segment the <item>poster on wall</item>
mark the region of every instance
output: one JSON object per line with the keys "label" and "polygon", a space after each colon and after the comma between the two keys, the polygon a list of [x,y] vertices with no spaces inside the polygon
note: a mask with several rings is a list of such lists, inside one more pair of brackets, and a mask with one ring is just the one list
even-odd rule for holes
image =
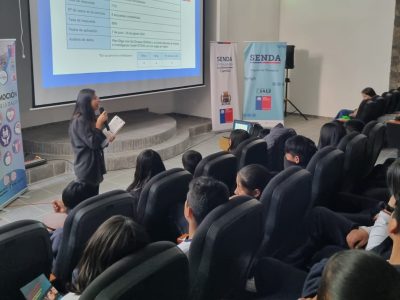
{"label": "poster on wall", "polygon": [[282,42],[252,42],[246,48],[244,54],[244,86],[244,96],[243,119],[247,121],[256,122],[260,123],[263,127],[272,127],[279,123],[283,123],[284,117],[284,84],[286,53],[286,43]]}
{"label": "poster on wall", "polygon": [[24,154],[22,141],[20,117],[17,83],[15,45],[15,40],[0,40],[0,167],[0,209],[15,199],[26,190],[27,184],[24,161]]}
{"label": "poster on wall", "polygon": [[240,118],[239,105],[239,101],[237,65],[237,43],[223,42],[211,42],[210,60],[211,84],[211,98],[212,120],[212,127],[213,131],[219,131],[232,129],[233,121]]}

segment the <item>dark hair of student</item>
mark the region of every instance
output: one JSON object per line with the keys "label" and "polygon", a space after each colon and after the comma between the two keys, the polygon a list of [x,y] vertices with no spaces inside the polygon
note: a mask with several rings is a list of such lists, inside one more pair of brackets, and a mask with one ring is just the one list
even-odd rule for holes
{"label": "dark hair of student", "polygon": [[96,116],[94,111],[91,105],[91,101],[92,101],[95,95],[95,91],[92,89],[82,89],[79,93],[77,99],[74,110],[73,114],[73,118],[77,118],[77,117],[81,116],[86,120],[92,123],[96,122]]}
{"label": "dark hair of student", "polygon": [[356,132],[361,133],[365,125],[366,124],[362,121],[357,119],[352,119],[354,120],[348,120],[348,121],[344,123],[344,128],[346,129],[346,133],[348,134],[354,132]]}
{"label": "dark hair of student", "polygon": [[387,174],[387,185],[389,189],[391,194],[395,197],[396,201],[400,201],[400,158],[398,158],[392,163],[388,169]]}
{"label": "dark hair of student", "polygon": [[198,152],[193,150],[189,150],[185,152],[182,157],[182,162],[184,169],[191,173],[192,174],[194,174],[196,168],[199,163],[202,159],[202,157],[201,153]]}
{"label": "dark hair of student", "polygon": [[187,196],[188,206],[192,209],[194,217],[196,222],[198,226],[208,214],[216,207],[229,201],[229,191],[226,185],[223,183],[210,177],[201,176],[192,180],[189,186],[189,191]]}
{"label": "dark hair of student", "polygon": [[113,216],[102,224],[95,232],[89,240],[78,265],[78,274],[75,286],[72,289],[74,293],[81,294],[92,281],[110,266],[119,260],[139,250],[144,247],[149,243],[149,239],[143,227],[128,217],[122,216]]}
{"label": "dark hair of student", "polygon": [[349,250],[337,253],[330,258],[324,270],[317,296],[318,300],[338,300],[349,299],[354,300],[377,299],[393,300],[400,299],[400,275],[395,268],[382,258],[371,252],[360,250]]}
{"label": "dark hair of student", "polygon": [[242,168],[238,173],[238,177],[242,186],[251,191],[258,189],[261,194],[269,182],[273,177],[271,173],[270,173],[268,169],[261,165],[256,164],[252,164]]}
{"label": "dark hair of student", "polygon": [[153,177],[158,174],[166,170],[161,158],[159,154],[153,150],[149,149],[141,152],[138,156],[136,160],[136,167],[133,181],[127,189],[128,193],[135,189],[143,188],[146,183]]}
{"label": "dark hair of student", "polygon": [[289,153],[293,155],[294,156],[299,156],[300,160],[299,166],[306,167],[308,163],[311,159],[314,154],[316,153],[317,149],[314,142],[308,138],[300,135],[298,135],[290,138],[286,141],[285,146],[285,153]]}
{"label": "dark hair of student", "polygon": [[335,122],[331,122],[324,124],[321,128],[320,132],[320,136],[318,145],[318,149],[321,149],[327,146],[337,146],[342,138],[346,135],[346,132],[342,124]]}
{"label": "dark hair of student", "polygon": [[83,201],[96,195],[98,195],[97,194],[90,185],[87,184],[82,182],[72,181],[65,187],[62,193],[62,200],[64,204],[68,209],[72,209],[76,206]]}
{"label": "dark hair of student", "polygon": [[264,137],[263,132],[264,128],[258,123],[254,123],[251,129],[250,135],[254,138],[260,138]]}
{"label": "dark hair of student", "polygon": [[363,94],[365,94],[371,97],[373,97],[377,95],[373,88],[369,87],[364,88],[361,92]]}
{"label": "dark hair of student", "polygon": [[229,151],[233,151],[244,141],[250,138],[250,134],[246,131],[241,129],[236,129],[232,131],[229,138],[230,140],[230,146],[228,150]]}

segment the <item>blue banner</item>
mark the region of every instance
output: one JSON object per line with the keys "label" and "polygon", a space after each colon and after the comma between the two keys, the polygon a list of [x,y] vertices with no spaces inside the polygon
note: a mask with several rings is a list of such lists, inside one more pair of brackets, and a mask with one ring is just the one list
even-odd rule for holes
{"label": "blue banner", "polygon": [[18,197],[27,188],[27,184],[24,161],[24,154],[22,142],[20,116],[17,83],[15,47],[15,40],[0,40],[0,207],[3,207]]}
{"label": "blue banner", "polygon": [[286,43],[282,42],[253,42],[248,45],[244,53],[244,80],[245,84],[244,91],[244,98],[243,119],[247,121],[257,122],[264,126],[271,127],[279,123],[283,123],[284,117],[284,84],[286,53]]}

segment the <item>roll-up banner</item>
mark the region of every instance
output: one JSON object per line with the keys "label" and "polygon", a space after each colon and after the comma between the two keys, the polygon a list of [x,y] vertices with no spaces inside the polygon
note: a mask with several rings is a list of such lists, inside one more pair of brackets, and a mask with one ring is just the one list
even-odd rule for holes
{"label": "roll-up banner", "polygon": [[246,48],[244,54],[244,91],[243,114],[243,119],[247,121],[260,123],[263,127],[272,127],[279,123],[283,123],[284,119],[284,85],[286,52],[286,43],[282,42],[250,42]]}
{"label": "roll-up banner", "polygon": [[211,42],[210,58],[211,98],[212,120],[212,127],[213,131],[220,131],[232,129],[234,119],[240,119],[239,104],[238,79],[237,58],[237,43],[225,42]]}
{"label": "roll-up banner", "polygon": [[0,39],[0,208],[2,208],[22,194],[27,188],[27,182],[24,161],[24,155],[21,132],[18,91],[17,85],[15,40]]}

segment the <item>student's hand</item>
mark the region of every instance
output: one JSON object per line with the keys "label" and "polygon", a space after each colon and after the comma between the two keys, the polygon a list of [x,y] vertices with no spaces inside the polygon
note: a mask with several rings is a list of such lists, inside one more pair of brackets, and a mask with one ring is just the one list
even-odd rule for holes
{"label": "student's hand", "polygon": [[354,229],[347,235],[346,240],[348,245],[350,249],[358,249],[362,248],[367,244],[369,236],[368,232],[362,229]]}
{"label": "student's hand", "polygon": [[103,128],[104,124],[108,119],[108,113],[105,111],[99,115],[96,122],[96,128],[100,129],[101,130]]}
{"label": "student's hand", "polygon": [[54,211],[54,212],[59,213],[66,213],[67,211],[67,209],[64,204],[62,200],[54,200],[53,202],[52,200],[52,204]]}

